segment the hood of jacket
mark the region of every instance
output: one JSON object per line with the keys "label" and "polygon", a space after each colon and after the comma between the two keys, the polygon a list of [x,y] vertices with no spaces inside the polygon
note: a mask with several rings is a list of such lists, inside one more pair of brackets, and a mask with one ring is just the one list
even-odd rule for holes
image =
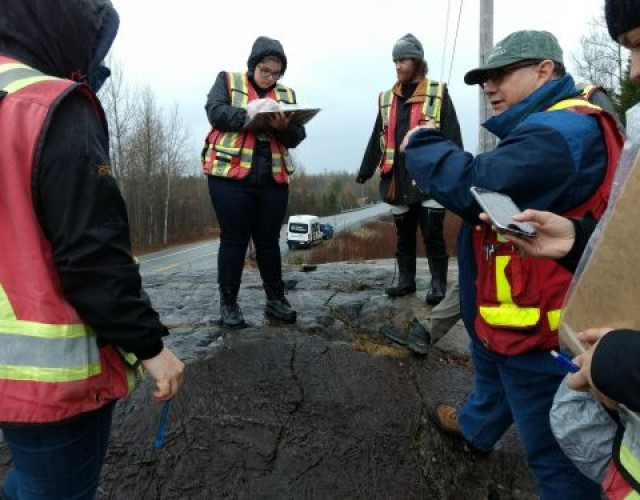
{"label": "hood of jacket", "polygon": [[559,79],[550,81],[534,91],[530,95],[499,115],[489,118],[482,126],[501,139],[507,136],[513,129],[527,118],[534,113],[543,111],[560,101],[574,96],[578,94],[573,77],[568,74]]}
{"label": "hood of jacket", "polygon": [[287,65],[287,59],[280,41],[264,36],[259,36],[254,42],[247,62],[249,78],[253,78],[254,72],[257,64],[263,59],[268,56],[273,56],[277,58],[281,61],[282,65],[281,76],[285,73]]}
{"label": "hood of jacket", "polygon": [[96,70],[107,54],[115,38],[119,25],[119,17],[110,0],[0,0],[0,53],[16,58],[49,75],[77,80],[81,80]]}

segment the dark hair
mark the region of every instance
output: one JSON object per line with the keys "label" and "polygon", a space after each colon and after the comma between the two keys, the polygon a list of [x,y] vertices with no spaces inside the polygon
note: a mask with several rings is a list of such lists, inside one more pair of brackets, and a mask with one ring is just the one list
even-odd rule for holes
{"label": "dark hair", "polygon": [[554,61],[554,76],[557,78],[563,78],[566,74],[566,69],[563,63],[561,63]]}
{"label": "dark hair", "polygon": [[420,74],[425,76],[428,72],[428,65],[425,59],[413,59],[416,63],[416,71]]}

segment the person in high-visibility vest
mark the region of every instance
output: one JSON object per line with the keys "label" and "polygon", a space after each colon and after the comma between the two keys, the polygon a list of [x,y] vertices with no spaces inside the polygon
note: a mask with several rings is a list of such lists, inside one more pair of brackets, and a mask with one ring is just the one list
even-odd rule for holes
{"label": "person in high-visibility vest", "polygon": [[[577,390],[590,390],[593,395],[613,411],[617,411],[619,429],[613,442],[612,459],[602,484],[608,498],[618,500],[640,500],[640,402],[640,331],[631,329],[594,328],[577,334],[581,341],[592,347],[574,360],[581,370],[569,377],[569,386]],[[526,254],[533,257],[554,259],[565,268],[574,272],[597,224],[593,218],[568,218],[549,212],[529,209],[516,216],[518,220],[535,224],[538,232],[538,238],[533,242],[509,236]],[[607,25],[611,38],[630,51],[629,80],[640,83],[640,0],[605,0],[605,12]],[[584,450],[583,455],[587,457],[591,450]],[[637,142],[638,137],[628,138]]]}
{"label": "person in high-visibility vest", "polygon": [[580,95],[572,77],[565,72],[561,46],[550,32],[525,30],[514,32],[496,44],[482,67],[466,72],[465,83],[481,85],[495,115],[482,125],[501,139],[495,150],[473,156],[444,139],[431,122],[410,132],[404,142],[407,168],[418,185],[463,219],[457,244],[459,266],[461,315],[469,337],[475,378],[471,392],[460,409],[446,403],[436,403],[426,412],[437,429],[463,440],[473,449],[488,453],[511,425],[515,424],[541,499],[600,499],[600,484],[585,477],[564,454],[551,431],[549,411],[565,371],[548,352],[559,347],[558,325],[563,301],[572,275],[553,260],[527,258],[517,247],[478,219],[481,209],[469,191],[472,186],[508,194],[520,208],[546,208],[569,215],[601,217],[607,206],[613,176],[624,138],[613,117]]}
{"label": "person in high-visibility vest", "polygon": [[295,148],[306,136],[305,128],[284,115],[276,116],[266,125],[256,128],[251,122],[258,111],[278,110],[283,105],[297,104],[295,92],[279,82],[287,68],[287,59],[280,41],[261,35],[254,42],[248,59],[246,72],[220,72],[209,93],[205,107],[212,128],[206,138],[202,156],[203,171],[207,178],[210,195],[221,231],[217,270],[220,299],[220,323],[228,329],[244,328],[246,324],[238,302],[238,297],[246,251],[251,239],[255,247],[256,260],[266,295],[265,315],[279,322],[294,323],[298,315],[285,296],[279,238],[288,203],[290,177],[295,169],[288,148]]}
{"label": "person in high-visibility vest", "polygon": [[[389,205],[395,221],[397,239],[395,256],[398,268],[398,280],[396,284],[387,288],[384,293],[392,297],[399,297],[416,292],[416,244],[418,227],[421,232],[430,274],[430,280],[425,298],[427,304],[434,305],[444,300],[447,286],[448,256],[443,233],[445,210],[427,193],[416,188],[405,167],[404,155],[398,148],[407,131],[431,117],[435,120],[445,137],[462,147],[461,132],[455,109],[446,84],[427,78],[428,68],[421,42],[410,32],[399,39],[393,46],[392,57],[398,79],[392,88],[379,94],[378,101],[379,111],[355,181],[361,184],[370,179],[378,168],[380,173],[380,198]],[[391,338],[402,343],[402,339]]]}
{"label": "person in high-visibility vest", "polygon": [[160,402],[174,398],[182,381],[184,365],[161,340],[168,332],[142,289],[139,270],[131,252],[126,206],[111,172],[106,121],[95,91],[110,72],[101,64],[116,35],[120,19],[109,0],[3,0],[0,21],[0,231],[0,429],[11,456],[11,467],[0,490],[0,499],[89,499],[95,496],[107,447],[115,402],[134,390],[144,367],[154,381],[153,397]]}

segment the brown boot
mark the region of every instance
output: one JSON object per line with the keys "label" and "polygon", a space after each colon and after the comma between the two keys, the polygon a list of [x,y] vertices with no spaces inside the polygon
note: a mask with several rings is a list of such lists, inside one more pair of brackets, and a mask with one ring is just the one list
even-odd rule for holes
{"label": "brown boot", "polygon": [[440,431],[445,434],[458,438],[464,442],[467,449],[480,455],[485,455],[489,454],[491,450],[483,450],[478,448],[466,439],[462,433],[457,418],[457,408],[450,405],[440,403],[433,407],[427,409],[427,415],[429,419],[436,427]]}
{"label": "brown boot", "polygon": [[438,404],[437,406],[428,409],[427,414],[431,422],[442,432],[452,436],[464,438],[459,426],[457,419],[457,410],[455,407],[445,404]]}

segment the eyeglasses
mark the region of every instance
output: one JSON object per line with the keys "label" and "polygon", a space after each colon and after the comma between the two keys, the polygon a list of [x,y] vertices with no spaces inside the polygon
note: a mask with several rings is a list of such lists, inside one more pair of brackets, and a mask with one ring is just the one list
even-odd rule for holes
{"label": "eyeglasses", "polygon": [[530,67],[538,66],[541,61],[532,61],[524,61],[517,63],[512,64],[512,65],[496,69],[490,70],[486,72],[484,81],[479,84],[483,87],[489,80],[495,85],[500,85],[505,78],[509,75],[520,69]]}
{"label": "eyeglasses", "polygon": [[258,71],[259,69],[260,75],[264,78],[272,78],[276,80],[278,80],[281,76],[281,71],[275,71],[268,68],[264,66],[257,66]]}

